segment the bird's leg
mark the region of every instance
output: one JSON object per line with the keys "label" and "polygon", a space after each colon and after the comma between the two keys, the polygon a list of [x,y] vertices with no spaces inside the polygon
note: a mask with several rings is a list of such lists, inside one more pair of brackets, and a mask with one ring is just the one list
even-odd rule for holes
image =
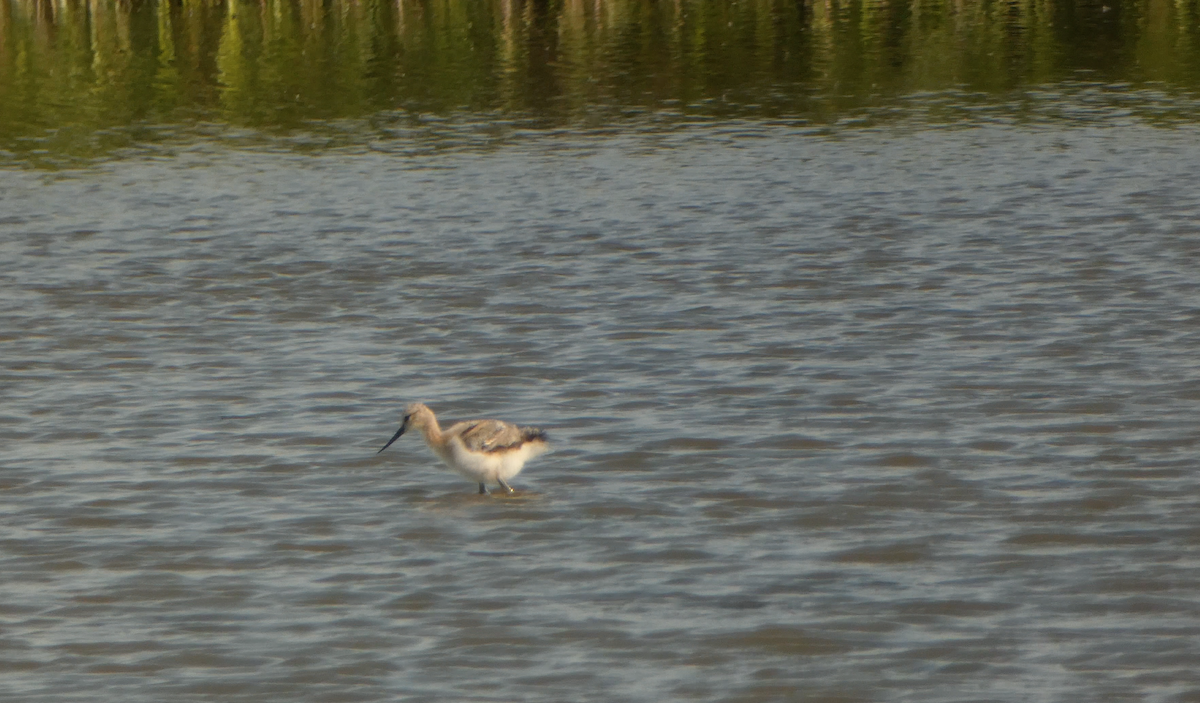
{"label": "bird's leg", "polygon": [[485,495],[488,493],[485,487],[485,483],[480,482],[479,485],[479,494],[481,495]]}
{"label": "bird's leg", "polygon": [[500,487],[501,487],[509,494],[514,493],[514,489],[510,486],[502,479],[497,478],[497,481]]}

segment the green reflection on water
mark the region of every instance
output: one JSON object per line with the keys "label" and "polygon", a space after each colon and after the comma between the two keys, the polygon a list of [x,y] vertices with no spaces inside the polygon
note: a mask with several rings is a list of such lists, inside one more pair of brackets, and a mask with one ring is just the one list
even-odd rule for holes
{"label": "green reflection on water", "polygon": [[0,0],[0,148],[23,158],[88,158],[150,141],[170,125],[234,125],[269,132],[383,114],[481,114],[555,125],[604,125],[630,111],[671,111],[712,116],[778,116],[825,123],[908,96],[949,91],[995,97],[1026,87],[1069,80],[1163,84],[1167,89],[1193,91],[1200,82],[1200,0],[915,0],[900,2],[870,0],[333,0]]}

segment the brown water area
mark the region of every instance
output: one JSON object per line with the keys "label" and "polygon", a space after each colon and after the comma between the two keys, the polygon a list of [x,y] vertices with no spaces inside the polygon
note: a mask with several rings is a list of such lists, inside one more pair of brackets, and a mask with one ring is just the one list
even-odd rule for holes
{"label": "brown water area", "polygon": [[[1200,9],[1196,2],[842,2],[589,0],[585,2],[36,2],[0,0],[0,699],[6,703],[451,701],[994,702],[1200,702],[1200,71]],[[546,430],[553,448],[511,479],[515,495],[480,495],[409,431],[380,455],[409,402],[427,402],[442,422],[489,417]]]}

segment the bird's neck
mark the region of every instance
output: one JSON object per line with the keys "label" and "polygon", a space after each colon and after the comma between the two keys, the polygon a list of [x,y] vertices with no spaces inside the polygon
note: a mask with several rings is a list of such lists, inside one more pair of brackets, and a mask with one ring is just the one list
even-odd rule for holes
{"label": "bird's neck", "polygon": [[443,439],[443,434],[435,416],[430,414],[425,422],[420,425],[420,430],[426,442],[431,446],[440,446]]}

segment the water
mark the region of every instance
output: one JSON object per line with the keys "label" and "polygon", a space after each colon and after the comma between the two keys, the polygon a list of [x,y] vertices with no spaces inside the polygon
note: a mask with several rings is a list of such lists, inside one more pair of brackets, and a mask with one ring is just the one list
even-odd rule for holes
{"label": "water", "polygon": [[[1199,144],[1195,127],[1156,128],[1118,118],[1091,124],[986,124],[956,130],[920,125],[822,132],[759,121],[515,134],[500,143],[400,154],[384,145],[303,153],[196,140],[167,157],[137,155],[62,174],[0,170],[0,447],[0,689],[8,701],[380,701],[384,700],[579,701],[1196,701],[1200,695],[1200,511],[1195,404],[1200,397]],[[556,447],[513,480],[517,497],[479,496],[411,436],[376,457],[407,401],[427,401],[442,418],[494,417],[547,428]]]}
{"label": "water", "polygon": [[[950,92],[966,94],[977,104],[1030,101],[1027,94],[1073,82],[1120,87],[1123,98],[1146,88],[1166,94],[1169,107],[1195,121],[1200,90],[1200,3],[1196,0],[1046,0],[1037,4],[991,0],[831,0],[827,2],[696,0],[648,3],[641,0],[332,0],[308,3],[297,0],[6,0],[0,3],[0,166],[75,167],[162,139],[162,132],[230,125],[273,133],[326,128],[334,139],[344,139],[340,122],[401,115],[407,121],[465,113],[472,123],[519,119],[554,128],[606,127],[626,115],[678,111],[693,117],[799,119],[822,125],[910,106],[945,108],[934,96]],[[1126,106],[1155,113],[1152,102],[1140,97]]]}

